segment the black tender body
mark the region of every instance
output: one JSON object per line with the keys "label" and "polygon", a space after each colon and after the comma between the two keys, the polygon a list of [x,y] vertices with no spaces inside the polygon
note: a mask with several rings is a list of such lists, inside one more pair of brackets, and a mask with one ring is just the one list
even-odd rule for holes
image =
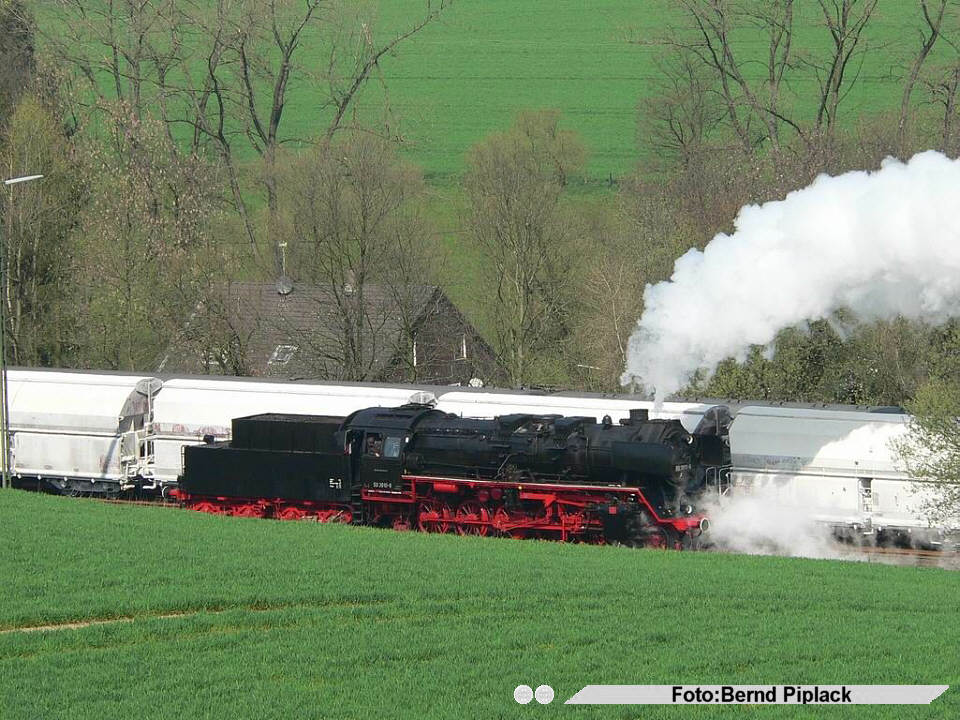
{"label": "black tender body", "polygon": [[271,414],[262,414],[232,420],[232,442],[213,443],[184,447],[184,471],[179,486],[186,492],[207,496],[280,498],[321,502],[350,502],[350,464],[338,438],[343,417]]}

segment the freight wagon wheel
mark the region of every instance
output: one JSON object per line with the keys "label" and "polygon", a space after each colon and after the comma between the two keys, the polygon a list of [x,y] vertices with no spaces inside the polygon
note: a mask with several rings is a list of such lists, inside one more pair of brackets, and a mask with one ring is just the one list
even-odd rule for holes
{"label": "freight wagon wheel", "polygon": [[462,535],[473,535],[486,536],[490,529],[488,510],[477,501],[464,501],[456,510],[455,517],[457,532]]}
{"label": "freight wagon wheel", "polygon": [[420,531],[427,532],[448,533],[451,529],[452,525],[451,521],[454,515],[450,508],[435,500],[426,500],[420,503],[417,525]]}

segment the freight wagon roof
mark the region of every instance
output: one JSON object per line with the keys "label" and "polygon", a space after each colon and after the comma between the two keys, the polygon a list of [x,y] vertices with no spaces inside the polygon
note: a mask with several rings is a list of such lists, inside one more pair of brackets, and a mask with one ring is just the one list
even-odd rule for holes
{"label": "freight wagon roof", "polygon": [[278,383],[191,378],[167,380],[155,403],[154,417],[162,433],[197,434],[227,432],[233,418],[263,413],[326,415],[346,416],[357,410],[373,406],[395,406],[405,404],[412,394],[411,389],[369,385],[309,385]]}
{"label": "freight wagon roof", "polygon": [[118,431],[119,420],[130,397],[135,394],[138,383],[148,379],[146,376],[34,371],[30,370],[12,369],[8,371],[10,418],[12,429],[35,428],[114,433]]}
{"label": "freight wagon roof", "polygon": [[815,409],[763,407],[745,407],[737,414],[730,428],[731,459],[735,469],[817,473],[869,477],[904,476],[894,444],[906,436],[908,429],[908,415]]}

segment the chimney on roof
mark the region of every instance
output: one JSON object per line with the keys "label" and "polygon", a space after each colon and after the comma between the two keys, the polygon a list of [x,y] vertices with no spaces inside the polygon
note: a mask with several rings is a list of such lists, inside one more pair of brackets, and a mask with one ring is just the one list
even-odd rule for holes
{"label": "chimney on roof", "polygon": [[350,296],[355,292],[355,277],[353,271],[349,268],[346,273],[345,282],[344,281],[343,291],[345,295]]}
{"label": "chimney on roof", "polygon": [[277,283],[277,293],[281,296],[287,296],[293,291],[293,283],[286,273],[286,261],[285,252],[287,245],[286,241],[282,241],[277,244],[281,254],[281,274]]}

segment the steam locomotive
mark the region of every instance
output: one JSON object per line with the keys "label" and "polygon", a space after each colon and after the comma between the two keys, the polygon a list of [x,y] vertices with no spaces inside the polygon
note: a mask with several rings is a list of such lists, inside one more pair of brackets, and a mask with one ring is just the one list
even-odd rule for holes
{"label": "steam locomotive", "polygon": [[504,415],[491,420],[463,418],[426,405],[410,404],[394,408],[377,407],[359,410],[346,417],[280,414],[262,414],[233,419],[231,440],[186,447],[178,491],[181,502],[199,511],[243,516],[319,520],[468,535],[499,535],[676,548],[697,544],[708,522],[693,506],[709,472],[730,462],[721,423],[705,421],[691,434],[676,420],[650,420],[646,410],[634,410],[616,426],[606,418],[522,414]]}

